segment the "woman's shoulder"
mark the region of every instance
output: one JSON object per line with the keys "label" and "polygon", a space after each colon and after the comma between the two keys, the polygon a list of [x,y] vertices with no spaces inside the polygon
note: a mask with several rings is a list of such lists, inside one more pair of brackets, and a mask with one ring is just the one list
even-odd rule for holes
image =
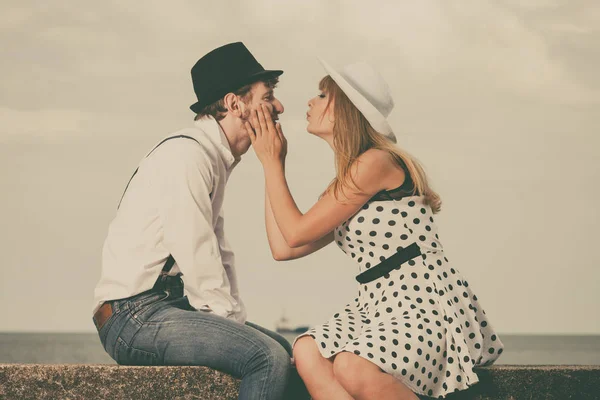
{"label": "woman's shoulder", "polygon": [[380,149],[371,148],[367,150],[358,156],[355,164],[355,168],[360,169],[371,169],[375,172],[380,171],[384,173],[389,170],[396,167],[397,164],[392,156],[388,151]]}
{"label": "woman's shoulder", "polygon": [[370,148],[365,151],[358,156],[358,160],[363,160],[375,162],[384,162],[390,160],[390,155],[389,151],[382,149],[374,148]]}
{"label": "woman's shoulder", "polygon": [[352,177],[359,187],[366,192],[372,192],[373,194],[385,189],[390,174],[397,170],[397,165],[391,155],[387,151],[378,149],[369,149],[357,157],[350,170]]}

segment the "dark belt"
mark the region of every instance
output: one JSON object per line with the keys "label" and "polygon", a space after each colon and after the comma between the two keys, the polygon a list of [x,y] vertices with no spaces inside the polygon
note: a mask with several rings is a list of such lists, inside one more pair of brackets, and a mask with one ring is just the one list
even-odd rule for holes
{"label": "dark belt", "polygon": [[[98,331],[100,330],[107,320],[112,316],[113,312],[112,306],[110,302],[104,302],[100,308],[96,312],[93,317],[95,323]],[[165,282],[169,277],[168,274],[173,266],[175,261],[171,254],[169,256],[158,277],[152,289],[148,290],[160,290],[163,286]],[[182,273],[178,273],[175,277],[180,277]]]}
{"label": "dark belt", "polygon": [[402,264],[422,254],[419,247],[416,243],[414,243],[398,251],[393,255],[380,263],[356,276],[356,280],[361,284],[370,282],[384,276],[400,266]]}

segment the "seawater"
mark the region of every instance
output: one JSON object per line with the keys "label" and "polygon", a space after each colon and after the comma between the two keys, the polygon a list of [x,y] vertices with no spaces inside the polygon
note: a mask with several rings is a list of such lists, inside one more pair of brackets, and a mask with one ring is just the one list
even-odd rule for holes
{"label": "seawater", "polygon": [[[0,363],[32,363],[55,364],[111,364],[115,363],[105,352],[96,333],[0,333]],[[504,352],[496,363],[498,365],[506,364],[527,365],[600,365],[600,335],[572,336],[550,335],[528,335],[498,334],[505,345]],[[285,336],[291,343],[296,335],[286,335]]]}

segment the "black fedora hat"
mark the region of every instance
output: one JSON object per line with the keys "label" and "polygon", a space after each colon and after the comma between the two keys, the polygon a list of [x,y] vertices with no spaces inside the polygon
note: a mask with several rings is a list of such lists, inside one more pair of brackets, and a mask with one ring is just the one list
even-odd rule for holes
{"label": "black fedora hat", "polygon": [[282,74],[283,70],[266,70],[262,67],[242,42],[234,42],[213,50],[198,60],[191,70],[193,85],[198,102],[190,106],[191,110],[197,113],[207,106],[222,98],[226,94],[236,90],[243,86],[257,81],[264,77],[271,76],[275,77]]}

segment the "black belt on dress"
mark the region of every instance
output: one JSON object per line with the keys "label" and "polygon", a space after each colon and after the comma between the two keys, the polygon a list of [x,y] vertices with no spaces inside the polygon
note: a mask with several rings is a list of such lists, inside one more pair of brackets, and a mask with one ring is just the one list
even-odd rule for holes
{"label": "black belt on dress", "polygon": [[415,242],[405,248],[401,249],[391,256],[380,263],[356,276],[356,280],[360,283],[367,283],[382,277],[398,267],[402,264],[422,254],[419,247]]}

